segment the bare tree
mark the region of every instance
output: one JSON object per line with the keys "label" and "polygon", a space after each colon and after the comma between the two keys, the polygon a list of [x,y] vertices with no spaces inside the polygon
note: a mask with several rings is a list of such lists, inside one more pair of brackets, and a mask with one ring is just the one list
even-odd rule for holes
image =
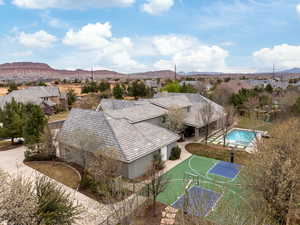
{"label": "bare tree", "polygon": [[148,172],[149,174],[149,178],[150,182],[147,185],[148,190],[153,203],[153,216],[156,216],[156,204],[157,198],[159,194],[165,191],[170,181],[169,177],[167,175],[163,175],[163,172],[156,169],[155,163],[154,162],[151,166],[151,167]]}
{"label": "bare tree", "polygon": [[212,121],[213,113],[213,108],[211,104],[211,103],[206,100],[205,100],[201,106],[198,111],[197,118],[201,124],[202,123],[205,127],[205,138],[206,144],[207,144],[209,133],[210,125]]}
{"label": "bare tree", "polygon": [[181,134],[184,129],[184,120],[186,115],[183,109],[178,108],[178,107],[173,106],[168,109],[168,111],[166,121],[166,127],[174,132],[178,134]]}
{"label": "bare tree", "polygon": [[300,123],[299,119],[290,119],[288,120],[276,125],[270,133],[272,138],[265,140],[257,145],[257,151],[253,155],[253,159],[247,167],[247,173],[245,174],[244,181],[251,193],[254,193],[256,197],[251,199],[251,203],[257,205],[261,205],[266,209],[268,209],[267,213],[279,224],[286,224],[288,215],[291,205],[295,204],[292,200],[291,196],[294,194],[299,196],[299,192],[296,188],[300,178],[300,151],[299,153],[300,145],[299,139],[300,131]]}
{"label": "bare tree", "polygon": [[234,107],[230,106],[226,107],[225,106],[225,111],[224,116],[222,116],[220,120],[219,120],[221,128],[223,135],[223,145],[225,148],[226,144],[226,140],[227,134],[230,128],[234,122],[235,116],[235,111]]}

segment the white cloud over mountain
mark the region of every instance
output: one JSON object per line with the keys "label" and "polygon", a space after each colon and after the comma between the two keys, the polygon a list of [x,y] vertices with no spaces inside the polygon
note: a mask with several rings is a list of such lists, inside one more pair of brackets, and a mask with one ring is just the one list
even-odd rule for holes
{"label": "white cloud over mountain", "polygon": [[70,9],[83,8],[95,8],[116,7],[127,7],[131,5],[136,1],[134,0],[12,0],[13,4],[19,7],[24,8],[37,9],[58,8]]}
{"label": "white cloud over mountain", "polygon": [[18,38],[19,43],[26,47],[35,48],[46,48],[50,47],[53,43],[57,41],[57,38],[43,30],[41,30],[34,33],[28,33],[22,32],[18,35],[17,40]]}
{"label": "white cloud over mountain", "polygon": [[274,63],[277,68],[279,68],[286,69],[296,67],[300,67],[299,54],[300,56],[300,46],[295,45],[281,44],[283,45],[278,45],[274,46],[271,48],[263,48],[253,53],[253,56],[257,64],[257,67],[271,68]]}
{"label": "white cloud over mountain", "polygon": [[142,11],[153,15],[157,15],[167,11],[174,5],[174,0],[147,0],[147,2],[142,5]]}

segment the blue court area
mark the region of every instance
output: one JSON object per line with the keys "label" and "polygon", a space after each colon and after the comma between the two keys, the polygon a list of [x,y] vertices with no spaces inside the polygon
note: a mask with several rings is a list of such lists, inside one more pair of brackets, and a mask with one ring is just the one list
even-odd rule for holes
{"label": "blue court area", "polygon": [[178,209],[182,209],[183,210],[190,215],[197,216],[206,216],[214,207],[221,196],[222,195],[213,191],[202,188],[198,186],[194,186],[188,190],[186,194],[182,195],[179,199],[172,204],[173,207]]}
{"label": "blue court area", "polygon": [[242,165],[227,162],[221,161],[220,161],[211,169],[210,169],[208,173],[211,174],[222,176],[227,178],[231,179],[235,178],[238,174],[240,170],[241,166]]}

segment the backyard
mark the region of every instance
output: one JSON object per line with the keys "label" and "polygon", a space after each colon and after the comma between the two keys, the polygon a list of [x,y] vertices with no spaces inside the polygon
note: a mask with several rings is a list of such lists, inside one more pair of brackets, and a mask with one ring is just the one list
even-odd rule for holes
{"label": "backyard", "polygon": [[[183,208],[185,199],[184,194],[188,196],[188,214],[193,214],[190,216],[202,216],[211,221],[221,224],[225,217],[229,217],[238,213],[243,213],[243,209],[248,212],[249,208],[245,200],[245,196],[247,196],[242,187],[242,180],[240,174],[244,168],[237,164],[232,164],[217,160],[193,155],[189,158],[181,163],[164,175],[168,177],[170,180],[166,190],[158,196],[158,201],[176,208]],[[193,211],[189,210],[193,207]]]}

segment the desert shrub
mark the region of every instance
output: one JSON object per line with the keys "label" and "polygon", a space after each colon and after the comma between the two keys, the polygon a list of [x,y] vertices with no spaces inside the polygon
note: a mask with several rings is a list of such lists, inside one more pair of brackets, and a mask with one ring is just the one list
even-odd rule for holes
{"label": "desert shrub", "polygon": [[175,146],[177,147],[172,148],[170,157],[168,158],[171,160],[175,160],[179,159],[181,154],[181,150],[179,146]]}

